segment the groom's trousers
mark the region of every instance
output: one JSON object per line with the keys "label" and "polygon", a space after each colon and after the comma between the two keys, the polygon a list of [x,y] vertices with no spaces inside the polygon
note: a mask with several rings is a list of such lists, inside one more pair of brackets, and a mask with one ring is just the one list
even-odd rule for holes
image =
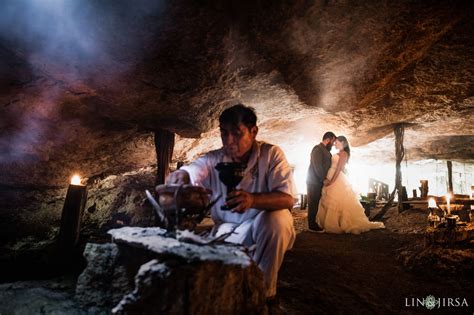
{"label": "groom's trousers", "polygon": [[307,187],[308,212],[308,226],[310,229],[314,229],[318,228],[318,226],[316,222],[316,218],[317,214],[323,186],[323,183],[315,184],[309,184],[308,182]]}

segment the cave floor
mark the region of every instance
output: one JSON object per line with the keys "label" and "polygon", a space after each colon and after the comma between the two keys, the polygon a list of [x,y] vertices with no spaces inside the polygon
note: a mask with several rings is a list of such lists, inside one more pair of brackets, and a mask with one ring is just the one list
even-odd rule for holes
{"label": "cave floor", "polygon": [[[466,314],[473,314],[472,305],[474,301],[474,281],[470,278],[450,275],[428,270],[422,273],[410,270],[401,261],[399,253],[414,244],[422,244],[423,236],[419,228],[412,233],[399,232],[400,226],[390,228],[390,217],[386,229],[372,231],[358,235],[340,235],[309,232],[306,228],[306,211],[294,210],[295,226],[298,234],[293,249],[287,252],[279,274],[278,291],[282,310],[287,314],[345,314],[349,312],[357,314],[407,314],[451,312]],[[20,313],[25,314],[41,313],[88,314],[91,310],[82,310],[74,300],[74,279],[64,277],[51,280],[37,281],[27,281],[0,284],[0,314]],[[459,297],[468,299],[469,307],[428,310],[424,307],[405,306],[407,297],[410,304],[412,298],[424,298],[429,295],[440,297]],[[400,217],[394,218],[398,225],[410,219],[414,222],[414,217],[425,218],[425,213],[412,212]],[[101,313],[98,309],[92,313]]]}
{"label": "cave floor", "polygon": [[422,306],[405,306],[407,297],[410,305],[413,298],[424,298],[429,295],[437,297],[462,297],[471,302],[469,307],[443,308],[443,312],[458,312],[472,315],[474,299],[474,285],[472,280],[446,275],[435,275],[429,271],[421,273],[408,270],[397,257],[401,249],[423,240],[420,233],[396,233],[389,229],[372,231],[358,235],[314,233],[306,229],[306,211],[294,211],[295,225],[298,234],[293,249],[287,252],[279,275],[278,292],[283,310],[289,314],[341,314],[351,312],[358,314],[408,314],[434,312]]}

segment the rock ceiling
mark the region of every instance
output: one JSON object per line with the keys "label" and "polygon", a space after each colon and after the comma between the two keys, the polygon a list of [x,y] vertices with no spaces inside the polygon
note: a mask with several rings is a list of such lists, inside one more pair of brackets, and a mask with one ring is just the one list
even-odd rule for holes
{"label": "rock ceiling", "polygon": [[[86,1],[66,3],[54,0],[43,2],[21,0],[5,3],[0,22],[0,185],[58,185],[73,170],[82,170],[86,176],[143,166],[154,162],[154,149],[150,132],[160,127],[178,133],[176,156],[181,158],[189,155],[193,147],[207,148],[216,144],[215,119],[225,106],[239,102],[255,107],[259,116],[261,137],[280,144],[316,143],[326,129],[346,135],[354,147],[367,149],[368,155],[376,159],[384,159],[393,154],[393,123],[408,123],[405,135],[405,143],[410,159],[434,158],[474,161],[474,5],[472,1],[299,1],[297,5],[282,1],[179,1],[167,2],[137,1]],[[185,139],[198,137],[203,133],[211,138],[199,140]]]}

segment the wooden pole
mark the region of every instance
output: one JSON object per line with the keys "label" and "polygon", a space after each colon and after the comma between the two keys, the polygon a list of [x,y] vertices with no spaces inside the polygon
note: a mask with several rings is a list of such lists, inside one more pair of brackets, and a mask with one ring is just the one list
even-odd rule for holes
{"label": "wooden pole", "polygon": [[173,152],[175,139],[175,134],[166,130],[161,129],[157,129],[154,134],[154,138],[157,160],[157,170],[156,185],[164,184],[166,177],[169,173],[169,165],[172,159]]}
{"label": "wooden pole", "polygon": [[60,229],[58,239],[59,248],[63,250],[71,250],[77,245],[79,240],[81,219],[87,199],[87,187],[84,185],[76,185],[70,184],[68,188],[62,212]]}
{"label": "wooden pole", "polygon": [[453,189],[452,172],[452,161],[447,161],[448,175],[448,192],[452,194],[453,193]]}
{"label": "wooden pole", "polygon": [[402,187],[401,163],[404,157],[405,153],[403,142],[404,138],[404,123],[399,123],[394,126],[395,144],[396,166],[395,187],[391,194],[389,199],[382,209],[374,216],[374,220],[380,220],[385,214],[391,206],[394,199],[396,193],[398,192],[398,208],[399,212],[403,211],[404,207],[402,202],[406,194],[406,190],[404,194]]}
{"label": "wooden pole", "polygon": [[405,198],[406,192],[404,194],[402,187],[402,182],[401,163],[403,160],[405,154],[403,142],[404,140],[404,124],[396,124],[394,130],[395,137],[396,159],[396,189],[398,192],[398,209],[401,213],[404,209],[402,202]]}

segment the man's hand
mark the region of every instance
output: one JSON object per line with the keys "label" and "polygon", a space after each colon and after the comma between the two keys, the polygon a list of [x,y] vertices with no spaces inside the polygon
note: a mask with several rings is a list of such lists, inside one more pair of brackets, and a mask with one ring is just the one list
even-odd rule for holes
{"label": "man's hand", "polygon": [[179,184],[181,185],[190,183],[190,178],[189,173],[183,170],[177,170],[169,174],[166,180],[166,184]]}
{"label": "man's hand", "polygon": [[231,192],[227,195],[226,201],[226,205],[231,208],[231,212],[243,213],[244,212],[250,208],[254,207],[254,195],[251,193],[239,189]]}

